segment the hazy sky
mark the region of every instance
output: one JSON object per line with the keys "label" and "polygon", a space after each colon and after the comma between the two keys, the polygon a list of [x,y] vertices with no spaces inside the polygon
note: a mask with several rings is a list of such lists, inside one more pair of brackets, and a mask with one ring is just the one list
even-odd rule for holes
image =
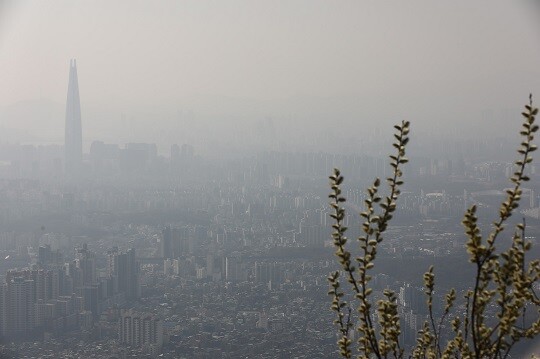
{"label": "hazy sky", "polygon": [[163,109],[174,111],[189,109],[218,116],[221,112],[290,118],[315,117],[365,121],[399,117],[416,118],[426,123],[435,118],[449,119],[476,116],[485,109],[520,108],[529,92],[536,93],[540,104],[540,6],[536,0],[370,1],[287,0],[281,1],[232,0],[228,1],[50,1],[0,0],[0,108],[22,101],[44,99],[63,105],[66,95],[69,58],[77,58],[83,114],[83,129],[90,130],[105,117],[119,120],[120,114]]}

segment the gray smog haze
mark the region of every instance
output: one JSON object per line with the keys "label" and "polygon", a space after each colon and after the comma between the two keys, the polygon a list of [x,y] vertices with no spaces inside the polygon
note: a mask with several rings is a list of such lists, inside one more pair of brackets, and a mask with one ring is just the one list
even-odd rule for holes
{"label": "gray smog haze", "polygon": [[530,92],[536,94],[540,103],[540,7],[536,1],[485,0],[481,1],[326,1],[320,0],[252,1],[4,1],[0,0],[0,110],[1,142],[62,143],[69,60],[76,57],[78,66],[85,151],[93,140],[121,143],[132,141],[158,142],[162,152],[172,143],[228,140],[241,142],[255,130],[263,137],[268,128],[290,141],[312,135],[318,140],[331,123],[361,132],[361,125],[368,131],[404,119],[412,120],[418,128],[428,133],[433,128],[446,128],[458,135],[465,124],[473,130],[486,123],[493,132],[506,131],[511,111],[518,111]]}

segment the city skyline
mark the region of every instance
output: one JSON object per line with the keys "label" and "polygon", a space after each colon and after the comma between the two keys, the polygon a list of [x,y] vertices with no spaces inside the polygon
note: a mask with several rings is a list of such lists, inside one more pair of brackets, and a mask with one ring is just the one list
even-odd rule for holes
{"label": "city skyline", "polygon": [[34,358],[279,359],[328,359],[347,352],[348,343],[361,345],[352,351],[374,350],[377,357],[414,355],[427,350],[426,356],[485,357],[486,350],[503,357],[512,345],[512,359],[540,355],[536,293],[540,293],[540,167],[536,152],[538,104],[540,100],[540,4],[537,0],[371,1],[345,0],[180,0],[132,1],[0,0],[0,359]]}
{"label": "city skyline", "polygon": [[83,107],[85,123],[85,152],[93,139],[110,143],[145,142],[157,143],[161,153],[175,142],[175,137],[201,148],[200,144],[232,142],[237,135],[231,128],[241,131],[244,138],[257,132],[257,124],[271,118],[277,131],[277,138],[288,144],[308,131],[310,138],[332,130],[331,123],[360,133],[375,127],[390,128],[396,120],[411,119],[416,130],[426,133],[433,129],[454,133],[474,134],[486,126],[496,135],[505,135],[510,131],[513,118],[502,113],[518,113],[520,100],[530,93],[540,93],[539,73],[536,64],[540,54],[540,26],[538,6],[533,0],[514,2],[500,1],[435,3],[416,0],[411,3],[362,3],[343,1],[332,7],[322,0],[292,3],[280,0],[274,4],[234,0],[231,5],[192,1],[179,2],[164,0],[158,5],[125,1],[77,5],[64,1],[55,1],[47,5],[34,1],[7,1],[0,3],[0,76],[3,80],[0,86],[0,142],[43,143],[62,143],[66,72],[64,66],[66,59],[77,57],[84,70],[79,76],[84,85]]}

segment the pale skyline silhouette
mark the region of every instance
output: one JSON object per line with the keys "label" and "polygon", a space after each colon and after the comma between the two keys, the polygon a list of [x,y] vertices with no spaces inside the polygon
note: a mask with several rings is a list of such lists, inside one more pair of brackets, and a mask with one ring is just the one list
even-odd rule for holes
{"label": "pale skyline silhouette", "polygon": [[[417,0],[408,2],[328,1],[236,1],[220,2],[196,1],[89,1],[7,1],[0,1],[0,123],[7,128],[30,132],[40,129],[40,136],[49,131],[56,142],[62,131],[63,115],[56,113],[65,106],[69,59],[76,58],[78,62],[85,143],[97,137],[113,136],[122,119],[134,119],[150,127],[176,119],[192,112],[216,126],[226,126],[227,121],[259,121],[269,117],[292,125],[320,127],[324,121],[356,125],[393,122],[402,118],[413,119],[414,123],[427,126],[433,123],[458,124],[481,119],[482,111],[518,108],[529,92],[540,94],[540,8],[533,0],[513,2],[499,0],[438,2]],[[28,114],[22,114],[17,104],[40,100],[46,104]]]}

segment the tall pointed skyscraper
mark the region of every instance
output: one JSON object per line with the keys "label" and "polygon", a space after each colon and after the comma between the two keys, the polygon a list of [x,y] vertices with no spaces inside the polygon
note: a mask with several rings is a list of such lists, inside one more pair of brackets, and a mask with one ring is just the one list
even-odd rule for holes
{"label": "tall pointed skyscraper", "polygon": [[68,88],[66,107],[65,130],[65,167],[66,173],[71,174],[77,173],[80,169],[82,162],[82,137],[81,114],[76,61],[74,59],[70,61],[70,68]]}

